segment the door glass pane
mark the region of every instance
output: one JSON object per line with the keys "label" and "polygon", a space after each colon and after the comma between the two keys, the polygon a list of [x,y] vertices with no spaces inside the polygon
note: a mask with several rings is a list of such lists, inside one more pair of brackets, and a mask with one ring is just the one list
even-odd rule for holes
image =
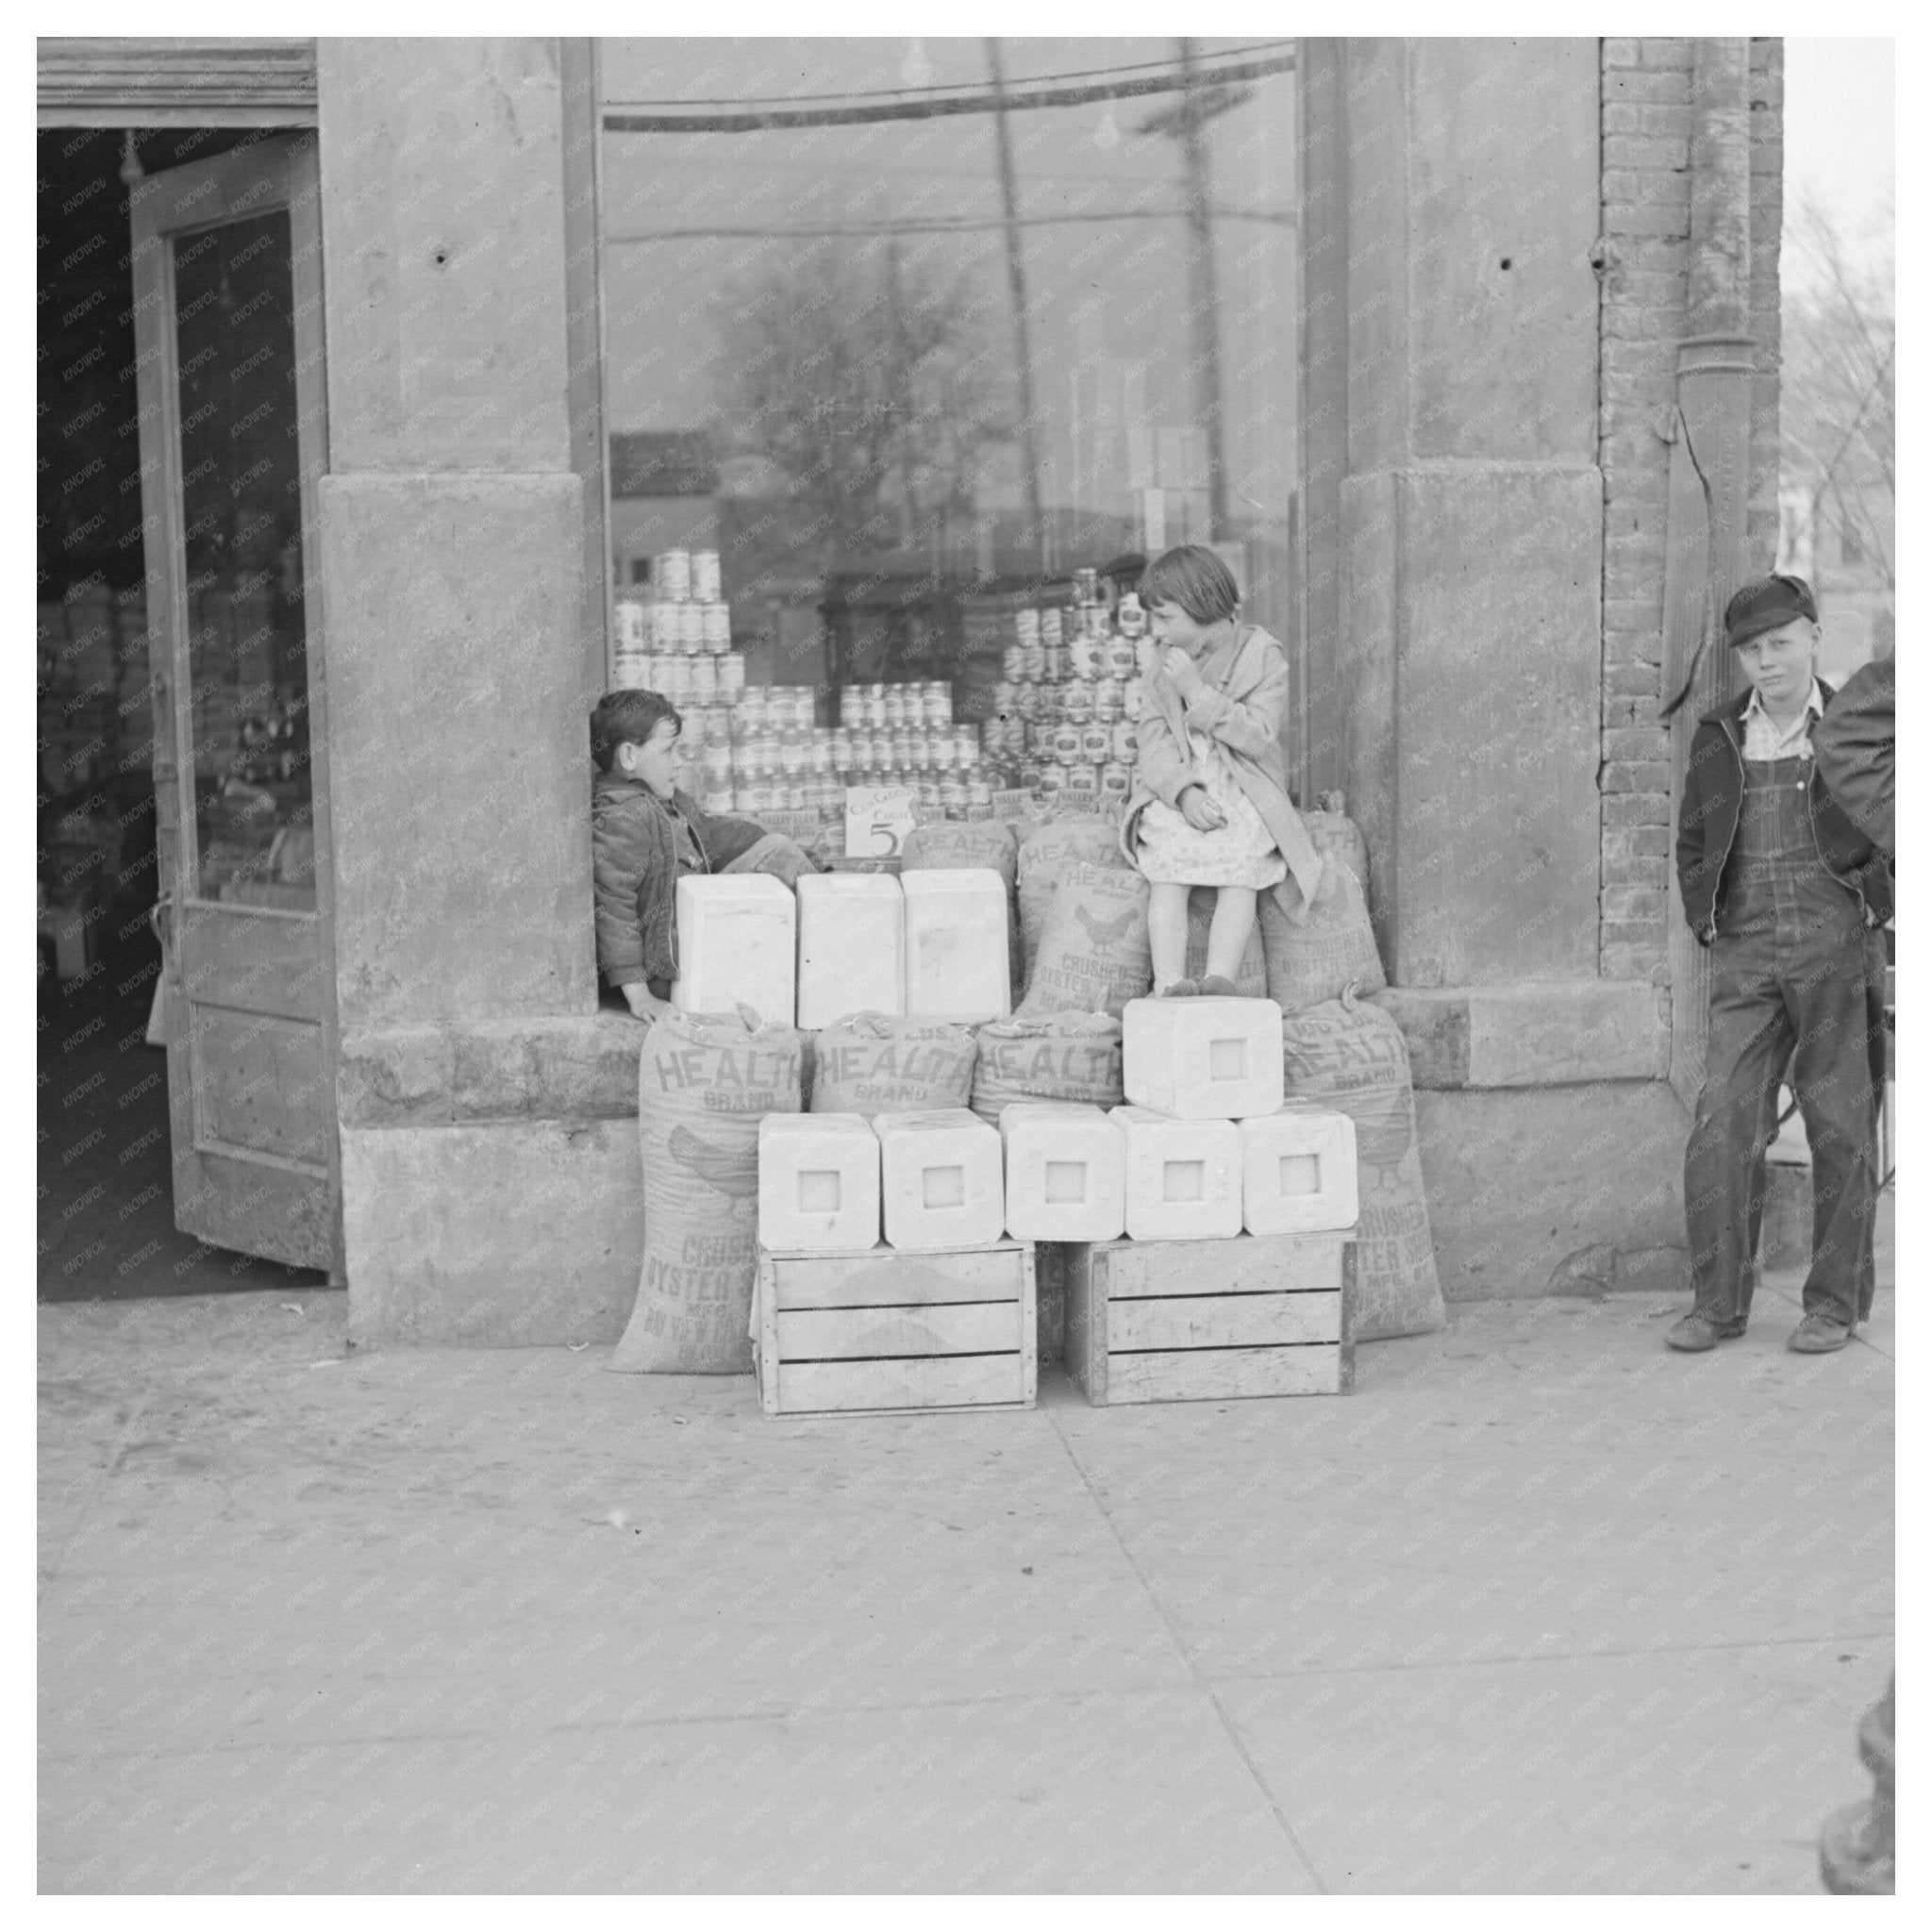
{"label": "door glass pane", "polygon": [[[905,764],[899,748],[838,736],[860,687],[946,683],[956,724],[997,724],[979,741],[997,783],[1034,785],[1057,692],[1016,693],[1007,652],[1041,631],[1104,632],[1099,605],[1137,580],[1139,560],[1180,541],[1214,544],[1235,570],[1247,615],[1292,650],[1297,250],[1292,42],[1106,39],[847,39],[733,42],[652,38],[602,42],[605,129],[600,195],[618,682],[654,681],[697,722],[704,791],[731,809],[811,806],[811,787],[740,758],[737,691],[816,686],[812,721],[866,783]],[[725,620],[695,641],[689,616],[679,551],[719,553]],[[937,794],[915,735],[906,752]]]}
{"label": "door glass pane", "polygon": [[280,209],[175,240],[175,286],[195,801],[195,893],[205,899],[312,911],[315,898],[307,691],[296,367],[289,215]]}

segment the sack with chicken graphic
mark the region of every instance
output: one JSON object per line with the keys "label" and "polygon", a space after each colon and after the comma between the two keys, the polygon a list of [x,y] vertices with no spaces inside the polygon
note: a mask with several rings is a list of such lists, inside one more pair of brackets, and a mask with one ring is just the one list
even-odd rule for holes
{"label": "sack with chicken graphic", "polygon": [[1284,1015],[1282,1030],[1286,1092],[1347,1113],[1355,1124],[1359,1207],[1353,1330],[1358,1341],[1430,1332],[1444,1326],[1445,1311],[1435,1257],[1418,1146],[1410,1068],[1406,1041],[1391,1014],[1347,993]]}
{"label": "sack with chicken graphic", "polygon": [[1122,1020],[1107,1013],[1067,1011],[996,1021],[979,1028],[976,1036],[978,1050],[971,1103],[972,1110],[996,1127],[1002,1108],[1019,1101],[1068,1102],[1109,1108],[1124,1103]]}
{"label": "sack with chicken graphic", "polygon": [[1364,995],[1381,991],[1389,984],[1378,953],[1361,883],[1350,867],[1326,852],[1313,904],[1304,901],[1291,876],[1280,888],[1281,896],[1292,901],[1293,910],[1285,913],[1274,891],[1259,894],[1257,924],[1266,961],[1266,992],[1288,1013],[1338,998],[1347,988]]}
{"label": "sack with chicken graphic", "polygon": [[1058,890],[1075,865],[1086,864],[1126,871],[1129,864],[1120,848],[1120,827],[1113,819],[1091,814],[1067,812],[1044,818],[1025,834],[1017,853],[1017,893],[1022,939],[1022,984],[1030,984],[1036,958]]}
{"label": "sack with chicken graphic", "polygon": [[757,1264],[758,1145],[759,1121],[768,1113],[802,1111],[802,1034],[788,1026],[763,1025],[748,1008],[734,1014],[670,1012],[652,1024],[641,1048],[639,1077],[639,1124],[644,1192],[645,1251],[635,1308],[608,1366],[626,1373],[745,1373],[753,1367],[747,1326]]}
{"label": "sack with chicken graphic", "polygon": [[882,1112],[942,1110],[965,1108],[970,1102],[977,1048],[971,1029],[933,1020],[864,1012],[849,1015],[820,1030],[814,1041],[815,1070],[809,1096],[810,1112],[857,1113],[869,1118]]}
{"label": "sack with chicken graphic", "polygon": [[1127,1000],[1148,995],[1153,982],[1147,919],[1148,885],[1137,871],[1082,863],[1073,866],[1056,891],[1019,1013],[1027,1017],[1055,1011],[1107,1012],[1119,1018]]}

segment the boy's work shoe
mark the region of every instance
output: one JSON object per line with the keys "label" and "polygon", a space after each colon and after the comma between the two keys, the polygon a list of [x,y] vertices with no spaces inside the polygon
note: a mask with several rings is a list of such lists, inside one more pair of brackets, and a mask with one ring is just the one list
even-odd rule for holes
{"label": "boy's work shoe", "polygon": [[1673,1348],[1686,1352],[1704,1352],[1714,1348],[1719,1341],[1740,1337],[1745,1331],[1745,1321],[1740,1318],[1722,1323],[1694,1312],[1674,1323],[1665,1335],[1665,1341]]}
{"label": "boy's work shoe", "polygon": [[1238,989],[1231,980],[1220,975],[1208,975],[1195,982],[1195,991],[1200,996],[1229,997],[1238,997]]}
{"label": "boy's work shoe", "polygon": [[1821,1313],[1807,1313],[1788,1339],[1787,1347],[1794,1352],[1815,1354],[1834,1352],[1843,1347],[1851,1338],[1852,1326]]}

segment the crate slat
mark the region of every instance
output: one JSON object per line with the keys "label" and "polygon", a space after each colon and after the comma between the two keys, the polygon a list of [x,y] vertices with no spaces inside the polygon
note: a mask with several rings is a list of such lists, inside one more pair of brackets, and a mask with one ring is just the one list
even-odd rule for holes
{"label": "crate slat", "polygon": [[1018,1295],[1020,1244],[1006,1243],[996,1247],[943,1253],[907,1253],[883,1246],[851,1256],[796,1255],[774,1251],[765,1257],[774,1264],[775,1305],[779,1310],[984,1302]]}
{"label": "crate slat", "polygon": [[1276,1294],[1195,1295],[1108,1301],[1107,1335],[1110,1351],[1183,1349],[1202,1347],[1339,1342],[1341,1339],[1341,1292],[1337,1290]]}
{"label": "crate slat", "polygon": [[783,1362],[778,1371],[777,1413],[1031,1405],[1036,1394],[1025,1358],[1018,1351],[1012,1355],[911,1357],[890,1360]]}
{"label": "crate slat", "polygon": [[1341,1343],[1304,1346],[1200,1349],[1112,1355],[1108,1362],[1108,1404],[1338,1393],[1347,1387]]}
{"label": "crate slat", "polygon": [[1244,1234],[1218,1241],[1094,1243],[1089,1249],[1096,1274],[1104,1274],[1107,1298],[1111,1302],[1144,1296],[1219,1295],[1306,1290],[1338,1290],[1342,1284],[1343,1251],[1354,1236],[1353,1231],[1257,1237]]}
{"label": "crate slat", "polygon": [[965,1355],[1019,1350],[1020,1304],[1016,1293],[1002,1302],[887,1308],[779,1309],[775,1324],[781,1372],[793,1363],[811,1359]]}

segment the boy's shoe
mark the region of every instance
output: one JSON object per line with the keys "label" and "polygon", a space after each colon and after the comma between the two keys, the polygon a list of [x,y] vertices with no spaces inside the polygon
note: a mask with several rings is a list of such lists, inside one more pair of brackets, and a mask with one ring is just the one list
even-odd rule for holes
{"label": "boy's shoe", "polygon": [[1208,975],[1195,983],[1194,990],[1201,996],[1238,997],[1238,990],[1234,983],[1222,975]]}
{"label": "boy's shoe", "polygon": [[1787,1347],[1794,1352],[1815,1354],[1834,1352],[1843,1347],[1851,1338],[1852,1326],[1822,1313],[1807,1313],[1788,1340]]}
{"label": "boy's shoe", "polygon": [[1723,1324],[1694,1312],[1681,1319],[1666,1331],[1665,1341],[1673,1348],[1686,1352],[1704,1352],[1714,1348],[1719,1341],[1740,1337],[1745,1331],[1745,1322],[1740,1317]]}

